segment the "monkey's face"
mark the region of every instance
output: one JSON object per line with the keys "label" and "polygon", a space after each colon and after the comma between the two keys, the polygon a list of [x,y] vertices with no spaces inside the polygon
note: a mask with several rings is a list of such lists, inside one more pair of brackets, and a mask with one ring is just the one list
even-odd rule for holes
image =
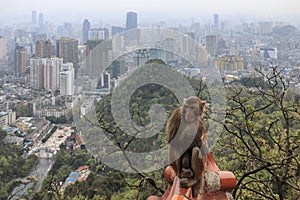
{"label": "monkey's face", "polygon": [[199,105],[197,104],[187,104],[183,106],[183,112],[184,118],[187,123],[192,123],[194,122],[198,119],[199,115]]}

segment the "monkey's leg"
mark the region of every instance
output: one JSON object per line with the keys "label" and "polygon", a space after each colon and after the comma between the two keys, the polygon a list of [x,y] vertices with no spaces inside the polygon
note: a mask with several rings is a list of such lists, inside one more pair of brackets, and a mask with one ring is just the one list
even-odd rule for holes
{"label": "monkey's leg", "polygon": [[203,184],[204,175],[205,165],[205,157],[202,157],[201,154],[199,147],[194,147],[192,151],[192,156],[191,165],[192,169],[194,172],[194,179],[188,179],[188,186],[192,186],[193,190],[193,197],[197,197],[200,190]]}
{"label": "monkey's leg", "polygon": [[192,151],[187,151],[187,153],[186,151],[182,157],[182,167],[180,175],[180,178],[192,178],[193,176],[193,172],[191,168],[191,157]]}
{"label": "monkey's leg", "polygon": [[[169,159],[169,162],[173,169],[177,176],[178,175],[179,175],[180,170],[179,172],[179,170],[181,166],[180,167],[181,163],[181,159],[178,154],[178,153],[175,148],[170,145],[169,148],[169,153],[168,151],[169,157],[168,155]],[[180,162],[180,166],[179,164]]]}

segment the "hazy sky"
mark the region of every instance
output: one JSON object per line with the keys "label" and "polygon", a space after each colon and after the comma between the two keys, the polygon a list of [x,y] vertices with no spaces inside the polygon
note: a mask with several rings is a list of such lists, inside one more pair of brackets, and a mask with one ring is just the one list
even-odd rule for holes
{"label": "hazy sky", "polygon": [[87,18],[92,17],[106,19],[116,19],[125,17],[126,12],[131,11],[137,12],[141,18],[157,19],[158,15],[163,20],[180,18],[184,17],[188,19],[205,16],[212,16],[213,13],[217,13],[221,16],[227,16],[242,15],[262,17],[295,16],[300,16],[300,0],[179,0],[96,0],[2,0],[0,11],[0,21],[4,22],[6,18],[9,19],[13,16],[23,17],[28,16],[28,21],[30,21],[31,10],[35,10],[44,14],[45,21],[52,21],[56,16],[55,20],[65,18],[66,20],[70,20],[70,18]]}

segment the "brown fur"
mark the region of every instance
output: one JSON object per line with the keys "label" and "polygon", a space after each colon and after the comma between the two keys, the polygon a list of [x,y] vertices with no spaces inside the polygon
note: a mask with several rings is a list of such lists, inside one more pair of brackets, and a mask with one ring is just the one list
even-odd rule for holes
{"label": "brown fur", "polygon": [[[184,105],[174,110],[168,120],[166,127],[166,132],[167,138],[169,145],[169,160],[170,164],[173,168],[176,174],[180,179],[181,187],[193,187],[193,197],[197,197],[199,191],[203,184],[203,179],[205,167],[205,158],[200,155],[204,155],[201,151],[202,143],[202,138],[205,138],[206,133],[204,119],[204,112],[205,102],[200,100],[198,97],[190,97],[184,101]],[[182,155],[179,155],[184,145],[188,145],[190,146],[184,151]],[[187,122],[186,117],[189,119],[195,119],[195,120]],[[185,144],[187,141],[193,141],[189,144]],[[176,140],[172,141],[175,137],[176,135]]]}

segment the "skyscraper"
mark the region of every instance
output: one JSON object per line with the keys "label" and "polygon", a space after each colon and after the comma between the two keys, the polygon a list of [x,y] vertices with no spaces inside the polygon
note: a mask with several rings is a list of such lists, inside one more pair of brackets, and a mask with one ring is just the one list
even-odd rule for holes
{"label": "skyscraper", "polygon": [[87,43],[87,54],[85,58],[86,70],[87,75],[91,78],[95,78],[99,79],[101,74],[107,65],[111,62],[112,57],[112,40],[104,40],[106,41],[100,40],[88,40]]}
{"label": "skyscraper", "polygon": [[125,43],[130,43],[139,41],[138,40],[138,33],[136,29],[137,29],[137,13],[132,12],[128,12],[127,14],[126,23],[126,30],[127,32],[125,34]]}
{"label": "skyscraper", "polygon": [[35,44],[35,56],[39,58],[51,58],[52,54],[52,44],[51,40],[38,40]]}
{"label": "skyscraper", "polygon": [[6,39],[1,36],[0,37],[0,60],[6,60]]}
{"label": "skyscraper", "polygon": [[44,17],[42,13],[39,13],[38,18],[38,23],[39,27],[42,27],[44,23]]}
{"label": "skyscraper", "polygon": [[61,37],[60,39],[56,41],[56,56],[62,58],[64,63],[70,62],[73,63],[73,66],[75,70],[75,78],[78,70],[78,40],[66,37]]}
{"label": "skyscraper", "polygon": [[37,25],[37,11],[33,10],[32,12],[32,16],[30,17],[32,17],[31,22],[33,25]]}
{"label": "skyscraper", "polygon": [[214,33],[218,33],[219,31],[219,18],[218,14],[214,14],[213,17],[214,24],[213,25],[214,29]]}
{"label": "skyscraper", "polygon": [[82,43],[85,44],[89,38],[88,37],[89,32],[90,28],[90,21],[89,23],[88,19],[84,19],[83,26],[83,36]]}
{"label": "skyscraper", "polygon": [[24,47],[22,46],[17,46],[15,49],[15,53],[14,57],[15,65],[14,64],[15,69],[14,72],[15,70],[15,75],[16,77],[20,77],[24,74],[26,73],[26,51]]}
{"label": "skyscraper", "polygon": [[136,29],[137,27],[137,13],[133,12],[129,12],[127,13],[126,24],[126,30]]}
{"label": "skyscraper", "polygon": [[210,35],[206,36],[206,47],[207,51],[210,55],[211,57],[215,57],[217,53],[217,36],[215,35]]}

